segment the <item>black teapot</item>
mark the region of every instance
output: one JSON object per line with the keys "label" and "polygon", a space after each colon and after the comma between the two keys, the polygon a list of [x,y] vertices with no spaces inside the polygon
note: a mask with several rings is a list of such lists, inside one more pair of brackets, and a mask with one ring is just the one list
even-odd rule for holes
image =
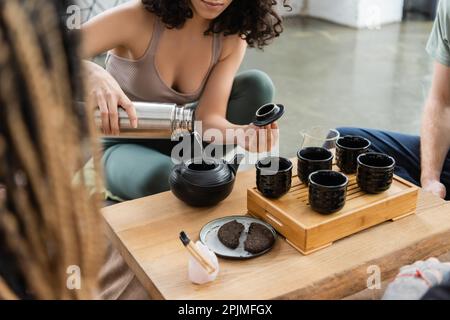
{"label": "black teapot", "polygon": [[225,160],[212,158],[195,158],[182,162],[174,167],[169,177],[169,182],[171,190],[175,196],[189,205],[199,207],[215,205],[229,196],[233,188],[237,170],[241,161],[245,156],[237,154],[231,162],[227,163]]}

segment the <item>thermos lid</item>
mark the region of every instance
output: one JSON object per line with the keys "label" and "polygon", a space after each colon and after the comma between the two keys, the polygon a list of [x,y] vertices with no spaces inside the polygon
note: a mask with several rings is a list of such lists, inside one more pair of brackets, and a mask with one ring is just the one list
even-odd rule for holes
{"label": "thermos lid", "polygon": [[284,106],[280,104],[270,103],[262,106],[257,110],[253,124],[260,127],[268,125],[278,120],[283,116],[284,112]]}

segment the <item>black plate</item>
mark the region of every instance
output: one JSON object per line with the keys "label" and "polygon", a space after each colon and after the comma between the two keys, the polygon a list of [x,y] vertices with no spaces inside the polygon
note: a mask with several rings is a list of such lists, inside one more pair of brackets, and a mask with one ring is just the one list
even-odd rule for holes
{"label": "black plate", "polygon": [[[200,241],[204,244],[217,255],[223,258],[236,259],[241,260],[248,259],[260,256],[271,250],[277,238],[277,234],[272,226],[261,220],[248,216],[228,216],[214,220],[206,224],[200,231]],[[253,254],[244,250],[244,242],[247,236],[248,229],[251,223],[258,223],[263,225],[269,229],[273,233],[275,241],[273,245],[268,249],[257,254]],[[241,235],[239,247],[235,249],[231,249],[222,244],[218,238],[217,234],[220,227],[224,224],[234,220],[243,224],[245,228]]]}

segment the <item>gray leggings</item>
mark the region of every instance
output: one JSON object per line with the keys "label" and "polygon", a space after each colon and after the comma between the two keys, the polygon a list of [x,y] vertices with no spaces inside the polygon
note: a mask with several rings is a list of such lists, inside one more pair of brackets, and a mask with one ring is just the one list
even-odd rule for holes
{"label": "gray leggings", "polygon": [[[135,199],[169,190],[168,179],[173,163],[170,156],[172,148],[176,143],[169,140],[122,140],[106,139],[105,148],[103,159],[106,186],[111,193],[125,200]],[[234,80],[227,111],[227,118],[230,122],[243,125],[251,123],[257,109],[264,104],[272,102],[274,91],[273,83],[267,74],[256,69],[239,73]]]}

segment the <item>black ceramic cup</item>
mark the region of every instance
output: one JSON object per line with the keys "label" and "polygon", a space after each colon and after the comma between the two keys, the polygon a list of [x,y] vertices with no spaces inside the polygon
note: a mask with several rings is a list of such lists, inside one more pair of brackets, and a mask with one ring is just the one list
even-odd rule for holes
{"label": "black ceramic cup", "polygon": [[384,192],[389,189],[392,183],[394,174],[395,164],[395,159],[385,154],[372,152],[360,155],[358,158],[357,181],[358,185],[362,191],[373,194]]}
{"label": "black ceramic cup", "polygon": [[348,177],[339,172],[328,170],[322,170],[312,173],[309,177],[309,201],[310,205],[313,210],[322,214],[331,214],[340,210],[345,206],[348,182]]}
{"label": "black ceramic cup", "polygon": [[332,166],[333,154],[328,150],[324,148],[318,147],[308,147],[302,149],[298,151],[297,156],[297,170],[298,176],[301,182],[305,184],[309,183],[308,179],[310,174],[316,171],[323,170],[331,170]]}
{"label": "black ceramic cup", "polygon": [[344,136],[337,140],[336,145],[336,163],[339,168],[343,172],[347,174],[354,174],[357,170],[357,159],[359,155],[369,152],[369,149],[372,143],[367,139],[362,137],[356,136]]}
{"label": "black ceramic cup", "polygon": [[256,165],[256,182],[258,190],[266,197],[271,198],[279,198],[288,192],[291,188],[292,172],[293,165],[291,161],[285,158],[277,157],[270,157],[259,161]]}

